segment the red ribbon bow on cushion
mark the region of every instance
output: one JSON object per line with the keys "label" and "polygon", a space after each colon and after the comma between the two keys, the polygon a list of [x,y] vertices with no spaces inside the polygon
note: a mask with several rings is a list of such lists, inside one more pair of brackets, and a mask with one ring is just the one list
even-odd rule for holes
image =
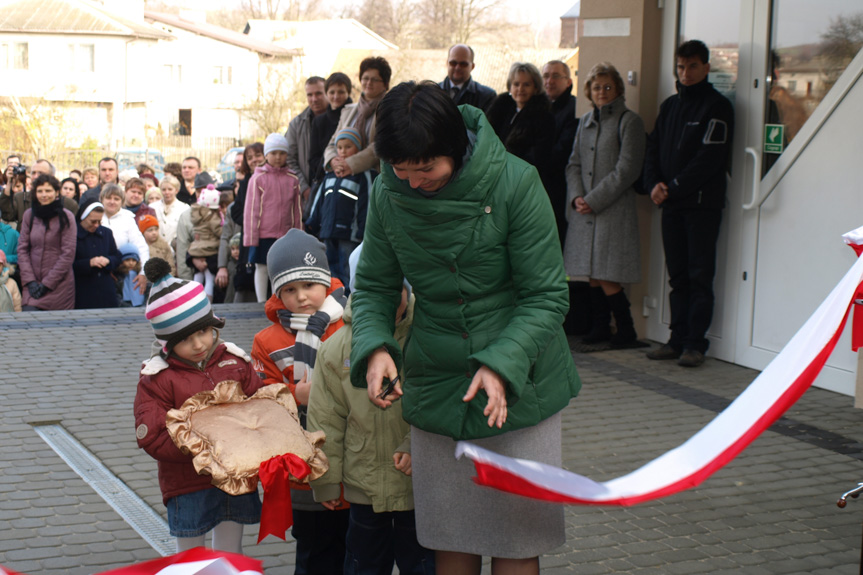
{"label": "red ribbon bow on cushion", "polygon": [[264,490],[264,496],[258,542],[259,543],[268,535],[272,534],[284,540],[287,529],[292,526],[292,518],[290,488],[290,475],[300,481],[312,471],[310,467],[304,460],[293,454],[287,453],[270,459],[262,463],[259,469],[259,477]]}

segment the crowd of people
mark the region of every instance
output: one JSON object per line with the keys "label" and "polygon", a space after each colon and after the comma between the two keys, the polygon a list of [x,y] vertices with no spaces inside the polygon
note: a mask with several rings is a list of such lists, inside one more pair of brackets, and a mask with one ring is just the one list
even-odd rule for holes
{"label": "crowd of people", "polygon": [[[17,265],[23,310],[144,304],[160,349],[144,365],[134,406],[138,444],[158,461],[160,485],[178,550],[200,545],[212,529],[216,548],[240,552],[243,525],[259,522],[261,507],[257,494],[231,496],[209,485],[167,436],[165,415],[195,393],[230,375],[250,394],[264,384],[286,383],[309,429],[326,431],[330,471],[306,489],[294,484],[292,499],[298,573],[389,573],[395,561],[401,573],[480,573],[482,556],[492,556],[492,573],[538,574],[540,556],[566,540],[562,508],[478,488],[472,481],[471,463],[452,459],[456,440],[467,439],[506,455],[561,465],[560,411],[578,394],[580,383],[565,335],[564,320],[574,298],[583,297],[566,322],[566,330],[582,330],[586,342],[626,347],[637,340],[624,285],[640,281],[636,193],[644,193],[663,210],[662,228],[672,292],[671,340],[647,357],[693,367],[702,363],[712,308],[712,280],[733,119],[729,104],[707,81],[709,53],[703,43],[691,40],[677,49],[678,94],[663,103],[655,129],[647,136],[640,116],[625,106],[623,79],[611,63],[596,63],[585,76],[584,93],[593,109],[577,119],[570,69],[562,62],[512,64],[505,93],[497,95],[472,79],[473,51],[463,44],[451,48],[444,82],[402,83],[390,90],[391,68],[383,57],[367,57],[359,67],[361,90],[354,103],[349,76],[311,77],[305,85],[309,107],[292,121],[286,135],[275,133],[238,155],[235,181],[217,187],[194,157],[169,167],[160,182],[143,166],[124,180],[113,158],[60,182],[45,159],[22,171],[15,156],[8,158],[0,228],[0,286],[14,286]],[[212,314],[212,301],[259,301],[273,324],[256,335],[250,355],[217,337],[225,322]]]}

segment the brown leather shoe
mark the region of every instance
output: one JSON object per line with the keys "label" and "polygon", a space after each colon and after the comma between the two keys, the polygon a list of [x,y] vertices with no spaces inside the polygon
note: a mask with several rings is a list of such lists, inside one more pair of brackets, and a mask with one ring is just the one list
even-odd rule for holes
{"label": "brown leather shoe", "polygon": [[668,344],[664,344],[660,347],[646,353],[646,357],[651,360],[669,360],[681,358],[682,350],[677,350]]}
{"label": "brown leather shoe", "polygon": [[704,354],[695,350],[685,350],[681,355],[677,365],[684,367],[697,367],[703,364],[705,360]]}

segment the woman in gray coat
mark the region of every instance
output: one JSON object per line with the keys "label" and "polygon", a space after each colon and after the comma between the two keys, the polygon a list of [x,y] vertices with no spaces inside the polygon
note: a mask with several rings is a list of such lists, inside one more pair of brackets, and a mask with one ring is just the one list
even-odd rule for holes
{"label": "woman in gray coat", "polygon": [[[640,278],[639,243],[634,185],[641,173],[646,143],[644,126],[640,116],[625,107],[623,80],[612,64],[603,61],[592,68],[585,83],[585,92],[595,108],[581,118],[572,153],[566,171],[568,194],[567,220],[568,226],[564,254],[566,272],[570,276],[588,276],[591,288],[592,329],[581,341],[591,344],[610,340],[613,347],[625,347],[636,342],[629,302],[620,284],[638,282]],[[610,327],[610,315],[615,317],[616,331],[612,336]]]}

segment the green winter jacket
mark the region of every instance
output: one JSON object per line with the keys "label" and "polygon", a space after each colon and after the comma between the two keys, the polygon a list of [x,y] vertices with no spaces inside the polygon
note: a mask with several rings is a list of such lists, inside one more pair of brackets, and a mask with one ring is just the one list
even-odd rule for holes
{"label": "green winter jacket", "polygon": [[[460,109],[467,128],[477,136],[471,155],[453,179],[433,197],[425,197],[395,176],[392,167],[384,162],[372,189],[362,255],[358,266],[353,304],[353,348],[351,358],[352,385],[364,387],[368,356],[383,344],[405,375],[402,404],[405,420],[421,429],[459,439],[476,439],[531,426],[562,410],[581,387],[561,323],[568,308],[568,291],[553,211],[535,167],[507,153],[480,109],[462,105]],[[507,387],[508,416],[503,428],[489,427],[483,412],[488,400],[483,392],[467,404],[461,400],[481,364],[501,375]],[[411,284],[417,301],[412,331],[403,354],[390,332],[404,275]]]}
{"label": "green winter jacket", "polygon": [[[326,439],[323,449],[329,460],[329,470],[320,478],[311,482],[315,500],[321,502],[340,498],[340,482],[344,484],[344,495],[347,502],[372,505],[374,513],[413,510],[413,495],[411,478],[395,468],[393,458],[395,452],[410,453],[409,426],[402,417],[401,402],[396,402],[386,410],[380,409],[370,402],[366,391],[352,386],[350,382],[351,324],[352,313],[350,302],[342,315],[346,326],[335,333],[323,343],[318,352],[308,408],[308,431],[325,431]],[[405,316],[395,328],[395,339],[400,345],[404,344],[413,318],[414,300],[412,296]]]}

